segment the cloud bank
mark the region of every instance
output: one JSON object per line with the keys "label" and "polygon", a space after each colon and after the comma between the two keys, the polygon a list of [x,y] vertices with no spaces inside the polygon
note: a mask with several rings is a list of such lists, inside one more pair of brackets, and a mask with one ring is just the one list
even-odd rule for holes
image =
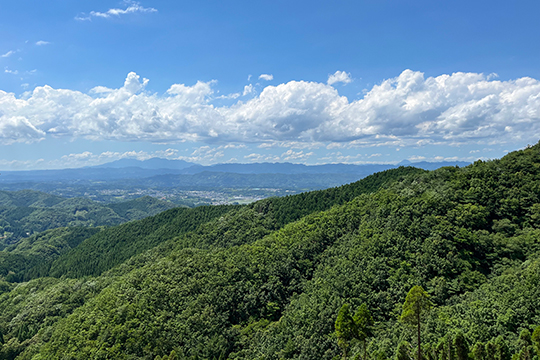
{"label": "cloud bank", "polygon": [[353,142],[365,146],[391,144],[450,144],[480,142],[537,141],[540,136],[540,81],[528,77],[505,81],[499,81],[478,73],[456,73],[427,78],[420,72],[405,70],[399,76],[386,80],[367,91],[363,98],[351,101],[328,84],[303,81],[292,81],[274,86],[268,86],[248,101],[237,101],[232,105],[219,107],[212,104],[215,82],[198,82],[194,85],[174,84],[162,95],[146,92],[147,80],[134,73],[128,75],[122,87],[114,89],[99,86],[87,93],[66,89],[55,89],[49,86],[40,86],[18,98],[15,94],[0,91],[0,142],[5,143],[37,141],[46,137],[80,137],[99,140],[138,141],[169,143],[191,141],[253,143],[295,142],[306,143],[321,142],[337,144]]}

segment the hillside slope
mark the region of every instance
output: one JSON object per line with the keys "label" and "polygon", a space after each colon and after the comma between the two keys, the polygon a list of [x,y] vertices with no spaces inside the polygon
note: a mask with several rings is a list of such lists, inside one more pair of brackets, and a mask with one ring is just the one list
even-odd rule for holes
{"label": "hillside slope", "polygon": [[36,191],[24,190],[15,192],[0,191],[0,237],[4,244],[9,245],[38,232],[61,227],[72,226],[114,226],[129,221],[141,219],[175,207],[172,203],[149,197],[144,197],[126,202],[106,205],[82,198],[72,198],[68,199]]}
{"label": "hillside slope", "polygon": [[[63,276],[74,277],[97,275],[125,261],[131,257],[182,234],[193,230],[217,217],[230,213],[220,221],[218,230],[214,222],[204,226],[198,231],[203,238],[209,234],[221,234],[219,242],[199,239],[187,241],[186,247],[208,248],[217,246],[224,247],[232,245],[226,240],[232,238],[230,234],[239,228],[251,228],[251,232],[255,235],[250,241],[254,241],[279,228],[310,213],[328,209],[332,206],[346,202],[363,193],[372,192],[392,182],[414,173],[419,173],[423,171],[413,168],[401,168],[375,174],[355,183],[335,188],[279,198],[270,198],[251,204],[246,207],[236,206],[204,206],[192,209],[173,209],[150,218],[106,230],[85,241],[79,246],[57,259],[51,266],[50,275],[57,277]],[[258,216],[262,211],[266,215],[263,222]],[[239,243],[233,239],[232,243]]]}
{"label": "hillside slope", "polygon": [[[194,231],[167,240],[94,278],[70,279],[39,278],[17,286],[1,284],[4,292],[0,297],[0,326],[5,342],[1,351],[2,356],[21,359],[153,359],[175,352],[180,359],[330,359],[341,355],[334,333],[335,318],[343,304],[349,303],[353,309],[366,302],[375,321],[374,333],[367,344],[370,358],[392,359],[399,343],[403,354],[413,355],[405,342],[414,343],[414,332],[397,320],[406,294],[413,285],[421,285],[428,291],[435,306],[422,330],[427,357],[438,358],[446,353],[444,346],[461,333],[469,351],[475,343],[496,341],[500,349],[503,344],[513,353],[529,351],[526,333],[540,324],[540,309],[537,305],[540,286],[540,144],[494,161],[476,163],[465,168],[449,167],[430,172],[411,171],[392,178],[390,171],[377,181],[355,184],[364,191],[354,191],[355,185],[307,195],[282,199],[271,199],[235,209],[202,224]],[[362,347],[352,344],[352,353],[359,353]]]}

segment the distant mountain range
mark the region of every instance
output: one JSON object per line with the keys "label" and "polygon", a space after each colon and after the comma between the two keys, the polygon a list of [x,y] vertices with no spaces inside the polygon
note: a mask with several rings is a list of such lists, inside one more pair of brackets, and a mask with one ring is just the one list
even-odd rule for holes
{"label": "distant mountain range", "polygon": [[179,170],[195,166],[202,166],[197,164],[180,160],[170,160],[162,158],[153,158],[145,160],[127,159],[122,159],[89,168],[126,168],[135,167],[143,169],[172,169]]}
{"label": "distant mountain range", "polygon": [[244,164],[236,163],[205,166],[180,160],[170,160],[159,158],[145,160],[123,159],[97,166],[80,168],[52,170],[3,171],[0,177],[0,183],[40,182],[93,181],[109,181],[125,179],[143,179],[166,175],[193,175],[207,173],[254,174],[277,174],[290,175],[309,174],[313,175],[320,174],[347,174],[358,179],[374,173],[402,166],[412,166],[428,170],[432,170],[446,166],[465,166],[470,164],[462,161],[446,162],[421,162],[413,163],[404,161],[397,165],[385,164],[365,164],[361,165],[343,164],[308,165],[288,163],[258,163]]}

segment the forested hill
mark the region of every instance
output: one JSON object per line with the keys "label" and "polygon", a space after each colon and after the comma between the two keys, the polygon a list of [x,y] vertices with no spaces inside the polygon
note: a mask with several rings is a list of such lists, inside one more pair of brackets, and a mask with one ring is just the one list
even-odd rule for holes
{"label": "forested hill", "polygon": [[[162,213],[158,215],[105,230],[87,239],[78,246],[51,262],[47,275],[58,277],[64,276],[75,277],[98,275],[127,260],[131,257],[189,231],[199,230],[189,236],[185,246],[201,248],[230,246],[229,241],[238,242],[237,232],[247,229],[254,238],[248,241],[253,241],[289,223],[313,212],[326,210],[335,205],[349,201],[361,194],[375,191],[391,182],[399,180],[410,174],[424,172],[418,168],[401,168],[375,174],[355,183],[335,188],[278,198],[271,198],[246,206],[203,206],[191,209],[177,208]],[[25,280],[37,273],[34,269],[28,269],[21,275]],[[220,217],[219,226],[209,220]],[[264,219],[259,216],[261,212],[265,213]],[[45,275],[42,269],[38,274]],[[217,243],[215,237],[220,237]]]}
{"label": "forested hill", "polygon": [[[109,259],[93,277],[64,270],[52,277],[42,277],[18,284],[0,282],[0,330],[4,337],[0,357],[12,359],[333,359],[348,354],[350,358],[364,356],[363,342],[355,331],[363,314],[370,313],[369,330],[363,334],[369,359],[411,359],[416,345],[416,328],[409,326],[402,315],[406,294],[418,284],[431,296],[420,326],[424,359],[512,359],[533,359],[540,350],[540,150],[540,144],[493,161],[477,162],[464,168],[448,167],[429,172],[407,168],[391,170],[344,187],[280,199],[268,199],[246,206],[209,209],[207,218],[159,241],[158,228],[174,230],[171,222],[190,211],[166,212],[145,221],[156,226],[148,231],[149,242],[135,230],[146,220],[112,228],[105,239],[99,232],[60,256],[67,269],[90,268],[95,260],[75,251],[83,245],[105,254]],[[144,251],[132,248],[132,258],[116,260],[132,236]]]}
{"label": "forested hill", "polygon": [[45,230],[68,226],[114,226],[128,221],[141,219],[175,207],[172,203],[149,197],[144,197],[134,200],[113,204],[101,204],[88,199],[78,198],[68,199],[32,190],[23,190],[14,192],[0,191],[0,233],[1,243],[6,244],[14,243],[20,239]]}

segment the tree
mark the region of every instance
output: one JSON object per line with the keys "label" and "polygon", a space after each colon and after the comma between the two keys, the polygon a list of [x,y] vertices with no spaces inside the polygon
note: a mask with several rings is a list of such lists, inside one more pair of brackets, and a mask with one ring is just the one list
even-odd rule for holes
{"label": "tree", "polygon": [[421,323],[423,318],[432,307],[433,303],[429,299],[429,295],[421,286],[415,285],[408,293],[405,300],[400,320],[406,324],[414,326],[417,328],[417,343],[418,347],[417,356],[418,360],[422,360],[421,349]]}
{"label": "tree", "polygon": [[356,326],[357,333],[356,333],[358,340],[362,342],[363,346],[364,356],[363,355],[364,360],[367,360],[367,347],[366,342],[367,338],[373,336],[373,326],[374,324],[372,316],[366,304],[364,302],[356,311],[353,319]]}
{"label": "tree", "polygon": [[461,332],[458,332],[454,338],[453,345],[454,345],[455,355],[455,359],[458,360],[466,360],[468,359],[468,355],[469,349],[466,340],[464,336]]}
{"label": "tree", "polygon": [[511,360],[511,357],[510,350],[503,337],[499,335],[495,341],[495,342],[497,349],[497,351],[495,359],[498,360]]}
{"label": "tree", "polygon": [[436,351],[435,347],[431,344],[427,344],[424,349],[424,359],[429,360],[437,360]]}
{"label": "tree", "polygon": [[451,335],[449,333],[447,336],[447,359],[449,360],[453,360],[454,357],[453,356],[454,351],[452,341]]}
{"label": "tree", "polygon": [[486,352],[485,345],[481,342],[477,342],[474,346],[472,352],[472,353],[474,360],[486,360]]}
{"label": "tree", "polygon": [[445,345],[446,341],[444,338],[440,339],[436,347],[435,348],[435,354],[436,359],[441,360],[446,360],[447,358],[446,343]]}
{"label": "tree", "polygon": [[519,354],[519,359],[522,360],[531,360],[532,356],[532,339],[530,331],[526,329],[525,329],[520,333],[519,342],[519,346],[521,350]]}
{"label": "tree", "polygon": [[409,343],[405,341],[403,341],[399,343],[396,353],[396,360],[411,360],[411,356],[410,355],[411,351],[411,347]]}
{"label": "tree", "polygon": [[534,345],[534,348],[536,352],[538,357],[540,358],[540,326],[537,326],[532,335],[531,339]]}
{"label": "tree", "polygon": [[346,360],[351,341],[357,337],[357,330],[356,325],[352,316],[351,316],[349,304],[344,304],[339,311],[335,324],[335,333],[337,337],[338,341],[338,345],[342,348],[343,352],[343,356]]}
{"label": "tree", "polygon": [[491,340],[486,343],[485,348],[486,359],[495,359],[495,356],[497,352],[497,346]]}

